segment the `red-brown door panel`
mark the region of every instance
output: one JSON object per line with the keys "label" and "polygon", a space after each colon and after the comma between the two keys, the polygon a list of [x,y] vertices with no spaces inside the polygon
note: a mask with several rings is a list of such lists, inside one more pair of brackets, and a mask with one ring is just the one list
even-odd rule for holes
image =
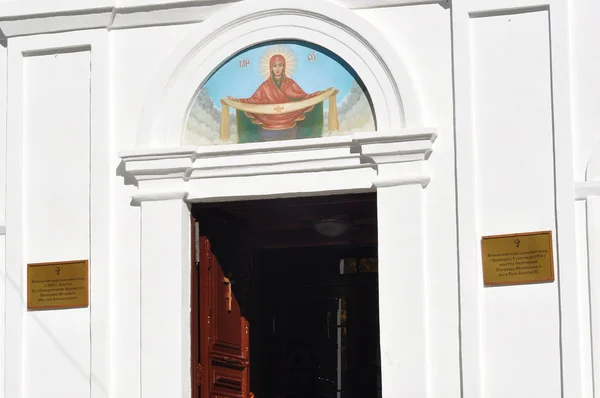
{"label": "red-brown door panel", "polygon": [[242,356],[242,317],[239,304],[234,292],[233,285],[236,279],[230,278],[226,278],[218,260],[215,259],[213,263],[215,266],[213,270],[214,283],[213,284],[214,292],[212,309],[213,319],[213,337],[211,351],[237,356]]}
{"label": "red-brown door panel", "polygon": [[228,257],[224,268],[211,248],[211,240],[205,236],[200,236],[200,263],[199,270],[200,300],[199,307],[204,310],[200,315],[199,323],[206,326],[200,328],[200,341],[207,349],[200,349],[200,362],[203,366],[204,380],[200,398],[247,398],[249,394],[249,332],[248,323],[242,314],[241,308],[235,293],[235,279],[232,275],[231,270],[244,269],[237,264],[231,264],[235,256]]}

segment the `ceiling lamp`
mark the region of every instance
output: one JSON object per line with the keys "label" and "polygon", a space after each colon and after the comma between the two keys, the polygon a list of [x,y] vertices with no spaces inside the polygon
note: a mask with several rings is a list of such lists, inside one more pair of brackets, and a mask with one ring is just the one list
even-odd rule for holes
{"label": "ceiling lamp", "polygon": [[313,222],[313,226],[316,231],[321,235],[330,238],[336,238],[341,236],[349,230],[350,225],[347,221],[333,218],[323,219]]}

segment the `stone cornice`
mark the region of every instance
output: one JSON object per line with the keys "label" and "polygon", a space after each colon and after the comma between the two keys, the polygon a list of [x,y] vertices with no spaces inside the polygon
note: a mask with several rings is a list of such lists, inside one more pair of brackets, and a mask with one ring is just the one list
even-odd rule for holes
{"label": "stone cornice", "polygon": [[586,200],[590,197],[600,197],[600,141],[597,141],[592,150],[586,167],[585,180],[581,181],[575,183],[575,200]]}
{"label": "stone cornice", "polygon": [[[336,137],[203,147],[185,147],[173,149],[149,149],[125,151],[120,153],[126,172],[138,182],[153,180],[181,180],[185,181],[216,178],[328,171],[369,167],[374,168],[381,164],[412,162],[426,160],[431,153],[436,134],[434,129],[402,129],[391,132],[370,132]],[[419,181],[424,184],[428,180],[426,176],[419,176]]]}
{"label": "stone cornice", "polygon": [[139,192],[132,196],[132,200],[135,205],[139,205],[143,202],[159,201],[172,200],[187,200],[188,193],[184,191],[158,191],[156,192]]}
{"label": "stone cornice", "polygon": [[[109,30],[151,26],[193,23],[200,22],[217,12],[241,0],[224,0],[218,4],[212,0],[167,1],[157,4],[147,0],[126,0],[117,4],[117,0],[27,0],[13,0],[8,2],[0,2],[0,30],[4,38],[29,35],[92,29],[105,29]],[[334,2],[351,9],[360,9],[421,4],[436,3],[445,4],[448,0],[338,0]]]}
{"label": "stone cornice", "polygon": [[424,188],[428,185],[430,181],[430,177],[424,173],[422,174],[407,174],[400,177],[379,176],[373,180],[374,187],[380,188],[391,187],[396,186],[418,184]]}
{"label": "stone cornice", "polygon": [[575,188],[575,200],[586,200],[590,197],[600,197],[600,179],[595,181],[588,181],[576,183]]}

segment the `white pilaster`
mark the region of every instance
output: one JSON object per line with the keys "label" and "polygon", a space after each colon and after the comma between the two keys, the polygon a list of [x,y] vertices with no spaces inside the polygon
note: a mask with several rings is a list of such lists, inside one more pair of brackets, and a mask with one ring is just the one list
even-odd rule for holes
{"label": "white pilaster", "polygon": [[406,179],[402,178],[404,168],[420,168],[419,162],[410,164],[399,164],[380,165],[378,178],[373,182],[377,187],[378,226],[380,334],[383,390],[383,397],[427,397],[427,368],[425,314],[425,263],[423,253],[423,210],[422,205],[423,186],[427,180],[418,178]]}
{"label": "white pilaster", "polygon": [[594,385],[598,386],[600,382],[599,360],[600,356],[600,290],[598,287],[600,283],[600,252],[597,247],[600,247],[600,196],[589,196],[586,203],[587,211],[587,230],[589,282],[590,289],[591,323],[592,352],[594,375]]}
{"label": "white pilaster", "polygon": [[575,184],[575,199],[585,201],[585,219],[580,219],[580,223],[585,226],[585,251],[582,256],[587,258],[588,283],[586,287],[589,295],[585,294],[585,289],[581,289],[582,301],[589,298],[589,306],[583,306],[579,311],[589,317],[589,329],[582,327],[581,334],[591,331],[586,337],[591,338],[588,347],[591,347],[591,366],[587,367],[591,369],[593,382],[591,384],[596,387],[593,396],[598,398],[600,394],[598,388],[600,384],[600,267],[600,149],[600,143],[597,143],[592,151],[586,167],[586,179]]}
{"label": "white pilaster", "polygon": [[143,398],[189,397],[191,393],[191,382],[190,365],[191,361],[190,340],[190,239],[191,233],[189,208],[182,197],[141,202],[141,379],[141,389]]}

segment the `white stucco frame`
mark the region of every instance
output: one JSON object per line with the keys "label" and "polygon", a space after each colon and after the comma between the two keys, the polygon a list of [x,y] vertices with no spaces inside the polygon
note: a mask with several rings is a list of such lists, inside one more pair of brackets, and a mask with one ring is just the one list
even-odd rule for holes
{"label": "white stucco frame", "polygon": [[[251,0],[234,5],[203,23],[177,47],[156,78],[140,117],[137,147],[120,153],[127,173],[135,179],[138,189],[133,199],[141,206],[141,386],[143,397],[190,397],[190,242],[189,203],[206,201],[219,201],[377,191],[380,276],[379,281],[383,390],[385,398],[427,395],[427,361],[425,307],[426,301],[424,258],[424,189],[429,181],[426,162],[431,153],[436,135],[434,129],[421,127],[421,110],[408,74],[393,50],[375,28],[349,10],[324,1],[291,1]],[[220,63],[239,51],[257,43],[284,38],[306,40],[329,49],[343,58],[359,75],[370,92],[378,123],[378,131],[327,138],[204,147],[181,147],[181,133],[189,104],[199,86]]]}

